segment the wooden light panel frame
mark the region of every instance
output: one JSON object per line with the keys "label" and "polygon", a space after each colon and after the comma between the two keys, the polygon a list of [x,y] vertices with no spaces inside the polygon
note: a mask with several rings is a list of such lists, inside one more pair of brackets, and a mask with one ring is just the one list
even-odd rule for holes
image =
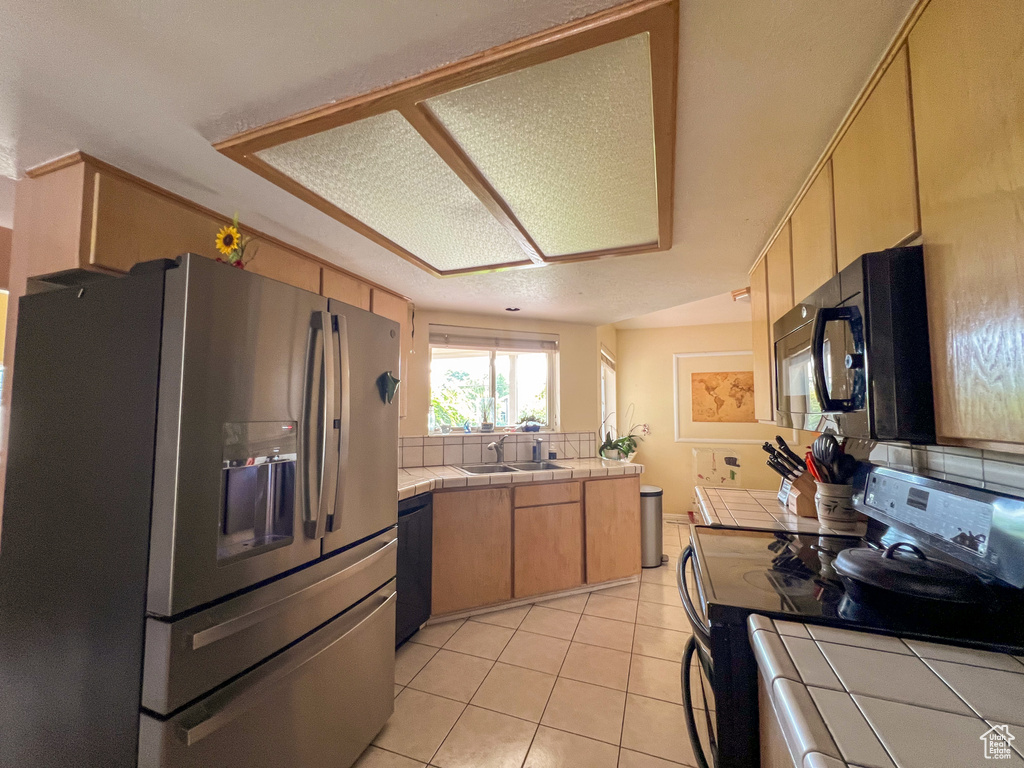
{"label": "wooden light panel frame", "polygon": [[[214,145],[215,149],[373,241],[436,276],[441,277],[563,262],[574,262],[639,253],[668,250],[672,243],[672,226],[678,50],[679,0],[636,0],[491,49],[381,89],[316,108],[231,137]],[[658,217],[658,242],[556,256],[545,256],[507,204],[424,102],[435,96],[644,32],[649,33]],[[399,111],[524,250],[524,260],[507,264],[446,270],[438,269],[256,156],[260,151],[393,110]]]}

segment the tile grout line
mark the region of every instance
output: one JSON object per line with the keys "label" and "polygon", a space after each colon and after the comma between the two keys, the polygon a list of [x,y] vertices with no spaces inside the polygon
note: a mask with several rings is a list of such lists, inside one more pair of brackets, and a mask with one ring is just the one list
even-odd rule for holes
{"label": "tile grout line", "polygon": [[[452,725],[448,730],[444,737],[427,762],[427,764],[432,764],[438,753],[444,745],[444,744],[450,736],[455,727],[462,718],[470,705],[468,702],[464,704],[463,708],[458,717]],[[512,639],[515,635],[518,630],[518,628],[512,630],[512,634],[502,647],[498,654],[498,658],[503,653],[508,644]],[[488,676],[497,662],[497,657],[493,660],[491,660],[491,666],[488,672]],[[457,633],[470,619],[466,619],[456,632]],[[483,680],[477,687],[473,694],[474,697],[479,689],[483,682]],[[485,625],[488,626],[495,626],[493,625]],[[523,623],[521,619],[520,624]],[[472,655],[470,654],[463,654],[466,655]],[[486,680],[486,674],[484,678]],[[532,603],[531,608],[532,610]]]}

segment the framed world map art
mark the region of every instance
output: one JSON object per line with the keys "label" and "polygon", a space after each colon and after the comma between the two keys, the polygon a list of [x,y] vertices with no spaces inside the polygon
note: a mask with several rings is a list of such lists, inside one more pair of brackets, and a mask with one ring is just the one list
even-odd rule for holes
{"label": "framed world map art", "polygon": [[754,380],[752,371],[730,371],[728,372],[691,372],[691,417],[693,422],[732,423],[755,423],[754,404]]}

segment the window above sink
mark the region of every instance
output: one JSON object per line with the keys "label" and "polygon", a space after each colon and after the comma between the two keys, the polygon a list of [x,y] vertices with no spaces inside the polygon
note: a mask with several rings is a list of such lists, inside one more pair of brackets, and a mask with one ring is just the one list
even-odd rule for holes
{"label": "window above sink", "polygon": [[430,433],[464,432],[467,423],[472,431],[498,431],[527,423],[535,424],[544,429],[554,429],[557,424],[556,404],[558,400],[555,375],[558,351],[558,335],[434,325],[430,325],[430,369],[431,395],[428,419]]}

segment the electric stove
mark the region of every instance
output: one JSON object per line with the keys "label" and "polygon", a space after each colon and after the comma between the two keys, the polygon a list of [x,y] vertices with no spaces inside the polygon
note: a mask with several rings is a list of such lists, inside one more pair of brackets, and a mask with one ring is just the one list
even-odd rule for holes
{"label": "electric stove", "polygon": [[[759,764],[757,666],[748,640],[747,619],[752,612],[780,619],[902,636],[1021,654],[1024,643],[1024,500],[879,467],[866,467],[855,480],[854,506],[870,518],[866,536],[822,535],[750,528],[690,526],[690,544],[678,559],[679,594],[694,631],[683,658],[683,696],[687,724],[699,768],[748,768]],[[880,610],[849,597],[833,566],[836,556],[847,548],[870,547],[881,549],[900,540],[916,544],[930,556],[972,572],[984,582],[989,599],[972,621],[957,613]],[[697,735],[695,717],[704,717],[710,749],[706,749]],[[691,659],[699,659],[700,686],[690,686]],[[694,702],[694,688],[699,688],[706,703]]]}

